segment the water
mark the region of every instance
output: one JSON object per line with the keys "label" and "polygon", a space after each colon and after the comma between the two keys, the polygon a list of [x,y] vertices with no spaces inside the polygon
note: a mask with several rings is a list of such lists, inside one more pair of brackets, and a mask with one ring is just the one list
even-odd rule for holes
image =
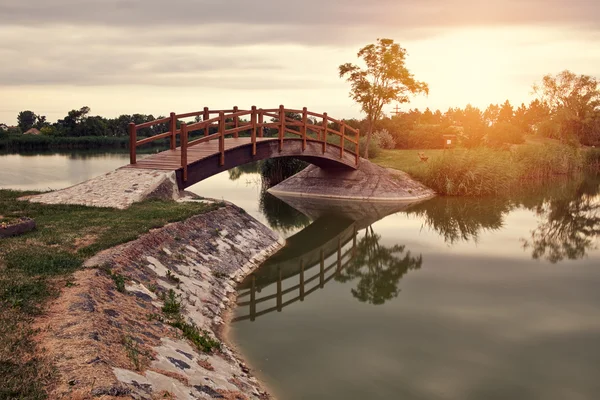
{"label": "water", "polygon": [[[231,330],[232,338],[256,372],[280,399],[596,399],[600,390],[600,250],[599,178],[577,179],[504,199],[468,199],[438,198],[400,210],[387,207],[336,203],[334,209],[328,204],[287,199],[296,209],[274,198],[263,196],[258,174],[250,167],[216,176],[191,188],[201,195],[233,201],[289,239],[286,246],[239,286],[240,301]],[[43,189],[110,170],[114,164],[127,162],[126,157],[93,155],[85,160],[57,155],[39,159],[33,165],[47,166],[37,170],[21,156],[0,156],[0,185]]]}

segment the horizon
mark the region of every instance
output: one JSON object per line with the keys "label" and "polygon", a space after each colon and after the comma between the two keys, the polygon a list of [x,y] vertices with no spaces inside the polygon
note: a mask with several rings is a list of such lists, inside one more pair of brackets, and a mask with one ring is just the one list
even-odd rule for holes
{"label": "horizon", "polygon": [[[6,60],[19,60],[0,66],[0,122],[15,125],[18,111],[31,110],[53,121],[63,118],[70,110],[88,106],[92,114],[107,117],[137,113],[159,115],[210,108],[251,107],[275,107],[282,104],[290,108],[306,107],[346,118],[363,118],[360,108],[349,97],[349,84],[339,77],[337,67],[346,62],[358,63],[356,54],[360,48],[381,38],[393,39],[408,51],[406,65],[415,78],[429,84],[430,96],[416,96],[408,103],[400,105],[400,110],[464,108],[468,103],[483,110],[490,104],[500,104],[507,100],[516,107],[533,99],[532,86],[547,74],[555,74],[567,69],[577,73],[600,77],[600,5],[592,1],[508,1],[484,4],[469,0],[459,0],[450,4],[438,0],[396,2],[380,0],[366,4],[353,0],[340,9],[333,4],[308,1],[304,7],[292,10],[283,3],[264,0],[249,5],[238,0],[235,6],[177,0],[167,9],[157,1],[116,1],[85,0],[74,7],[69,0],[59,0],[49,4],[36,0],[23,4],[0,4],[0,13],[6,18],[0,32],[0,52]],[[388,116],[397,103],[392,103],[383,110]]]}

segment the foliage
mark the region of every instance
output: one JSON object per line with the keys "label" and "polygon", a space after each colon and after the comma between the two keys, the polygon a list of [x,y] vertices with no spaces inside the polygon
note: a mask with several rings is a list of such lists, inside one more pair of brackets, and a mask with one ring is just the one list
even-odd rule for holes
{"label": "foliage", "polygon": [[383,107],[393,101],[404,103],[409,101],[408,94],[427,93],[429,90],[427,84],[415,80],[413,76],[405,66],[406,50],[390,39],[378,39],[376,44],[371,44],[360,49],[357,55],[367,65],[364,69],[356,65],[348,63],[339,66],[339,75],[346,78],[351,85],[350,97],[361,105],[362,110],[367,116],[368,125],[365,158],[368,158],[369,143],[371,138],[375,122],[380,119]]}
{"label": "foliage", "polygon": [[[395,138],[391,135],[387,129],[382,129],[384,130],[379,130],[374,133],[374,138],[378,143],[380,148],[385,149],[394,149],[396,146],[396,142]],[[376,155],[371,155],[374,157]]]}
{"label": "foliage", "polygon": [[36,115],[33,111],[27,110],[19,112],[18,117],[17,115],[18,126],[21,132],[25,132],[34,127],[39,129],[44,126],[46,120],[45,116]]}
{"label": "foliage", "polygon": [[600,237],[600,205],[596,198],[600,185],[598,181],[589,185],[584,181],[577,189],[575,198],[569,197],[554,199],[536,207],[537,214],[542,218],[542,222],[532,231],[530,240],[523,240],[524,248],[532,250],[532,258],[537,259],[544,258],[552,263],[556,263],[565,259],[573,260],[583,258],[589,250],[594,249],[596,244],[596,238]]}
{"label": "foliage", "polygon": [[405,246],[396,245],[389,247],[379,244],[381,236],[374,233],[372,225],[365,230],[364,236],[360,238],[356,246],[355,253],[348,265],[334,279],[340,282],[348,282],[358,279],[357,287],[351,290],[353,296],[362,302],[379,305],[398,296],[400,290],[398,286],[401,279],[408,271],[420,269],[422,262],[422,256],[413,257],[409,251],[405,252]]}
{"label": "foliage", "polygon": [[221,350],[221,343],[217,340],[211,337],[207,331],[203,331],[198,328],[196,324],[186,322],[182,319],[177,319],[177,320],[169,322],[169,325],[181,330],[184,336],[189,340],[201,351],[208,353],[212,352],[214,350]]}
{"label": "foliage", "polygon": [[549,110],[558,127],[560,139],[566,141],[571,137],[577,138],[584,145],[600,144],[600,124],[598,120],[600,116],[600,87],[597,79],[587,75],[578,75],[566,70],[556,75],[547,75],[543,77],[541,84],[534,85],[534,90],[539,96],[541,101]]}
{"label": "foliage", "polygon": [[473,149],[429,150],[424,153],[430,158],[426,163],[419,161],[416,150],[405,150],[385,151],[373,161],[384,166],[403,170],[440,194],[456,196],[471,196],[502,195],[517,190],[527,182],[534,180],[539,182],[553,180],[557,177],[566,176],[584,169],[586,160],[584,152],[577,147],[563,145],[555,143],[519,145],[514,150],[508,151],[480,148]]}
{"label": "foliage", "polygon": [[182,309],[182,305],[180,300],[180,296],[177,295],[173,289],[169,289],[169,290],[163,299],[164,303],[162,307],[162,312],[169,316],[174,316],[180,314]]}
{"label": "foliage", "polygon": [[366,158],[369,153],[373,159],[378,156],[381,149],[379,145],[379,141],[375,137],[370,141],[365,137],[361,137],[359,140],[359,152],[360,156]]}
{"label": "foliage", "polygon": [[500,148],[506,144],[521,144],[525,142],[524,136],[524,132],[512,123],[501,121],[486,129],[487,134],[486,137],[486,144],[491,147]]}

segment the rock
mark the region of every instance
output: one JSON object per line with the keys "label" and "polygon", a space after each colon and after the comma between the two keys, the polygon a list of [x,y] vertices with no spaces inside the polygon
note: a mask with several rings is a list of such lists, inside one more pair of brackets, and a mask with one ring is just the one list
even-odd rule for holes
{"label": "rock", "polygon": [[275,195],[311,197],[319,197],[345,199],[379,201],[400,201],[418,200],[434,196],[435,192],[418,182],[412,179],[405,172],[383,168],[366,160],[362,159],[357,170],[346,170],[324,169],[311,165],[299,173],[271,188],[267,191]]}

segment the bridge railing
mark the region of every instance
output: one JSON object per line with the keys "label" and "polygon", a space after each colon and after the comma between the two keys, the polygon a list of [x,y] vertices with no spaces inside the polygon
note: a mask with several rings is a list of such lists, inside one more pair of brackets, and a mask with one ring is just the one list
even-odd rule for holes
{"label": "bridge railing", "polygon": [[[275,293],[257,298],[257,295],[260,291],[256,284],[254,275],[251,275],[251,285],[250,289],[238,295],[237,306],[242,307],[248,306],[248,314],[234,317],[232,322],[247,320],[253,321],[258,317],[275,311],[280,312],[286,307],[298,301],[304,301],[305,297],[322,288],[331,280],[337,276],[351,263],[355,256],[357,247],[357,233],[355,224],[352,239],[352,246],[344,251],[343,249],[348,242],[344,243],[339,238],[335,257],[327,266],[328,257],[325,253],[325,249],[320,250],[319,272],[309,277],[305,277],[305,270],[312,265],[305,266],[303,260],[300,260],[300,270],[298,276],[298,283],[287,288],[283,289],[283,281],[281,269],[279,269]],[[273,306],[257,310],[257,305],[267,304],[275,302]],[[293,298],[287,298],[291,295],[295,295]],[[292,279],[291,277],[284,280]]]}
{"label": "bridge railing", "polygon": [[[282,104],[279,108],[269,109],[258,109],[255,105],[249,110],[239,110],[237,106],[229,110],[211,110],[206,107],[201,111],[179,114],[171,113],[169,117],[160,119],[137,125],[133,123],[129,123],[130,147],[130,163],[134,165],[137,161],[137,147],[162,139],[169,138],[171,150],[176,150],[178,136],[181,149],[181,166],[183,170],[183,180],[187,181],[187,159],[189,147],[214,140],[219,140],[219,164],[224,166],[225,158],[225,149],[224,140],[228,135],[238,139],[240,132],[250,132],[252,148],[252,156],[256,155],[256,148],[257,138],[263,138],[265,128],[276,128],[278,133],[279,151],[282,151],[286,134],[296,135],[302,137],[302,152],[306,149],[308,140],[321,142],[323,155],[327,150],[327,146],[332,145],[339,148],[339,156],[343,159],[345,151],[355,156],[355,165],[359,164],[359,143],[360,131],[347,125],[344,120],[339,120],[329,117],[327,113],[320,114],[308,111],[306,107],[301,110],[295,109],[286,109]],[[137,138],[137,131],[141,129],[168,123],[169,131],[139,140]],[[189,141],[189,134],[199,131],[203,131],[203,137]],[[188,124],[178,119],[197,117],[200,121]],[[331,136],[339,138],[339,143],[329,141]],[[242,121],[241,117],[250,117],[250,121]],[[330,124],[338,125],[339,130],[332,128]],[[351,149],[346,148],[346,142],[350,143]],[[265,122],[265,118],[271,118],[272,122]],[[321,120],[316,122],[315,117]]]}

